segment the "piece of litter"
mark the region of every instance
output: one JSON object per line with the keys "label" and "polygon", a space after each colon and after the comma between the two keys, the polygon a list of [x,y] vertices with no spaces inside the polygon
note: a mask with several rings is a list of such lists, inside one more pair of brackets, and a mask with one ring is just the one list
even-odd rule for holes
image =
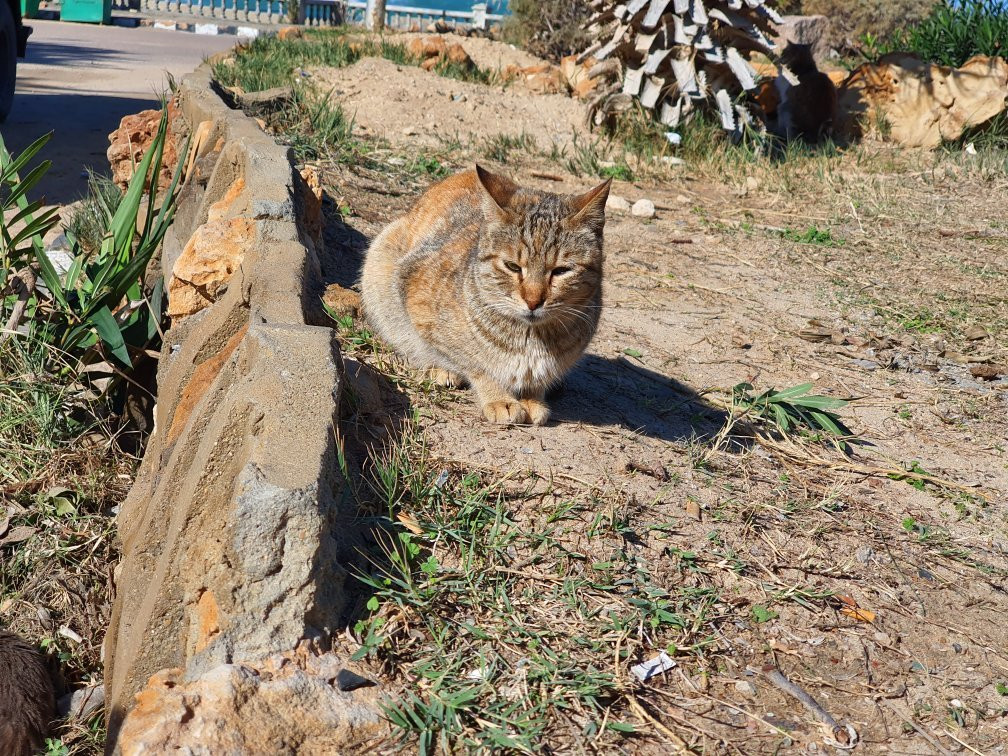
{"label": "piece of litter", "polygon": [[681,144],[682,138],[680,134],[673,131],[669,131],[664,134],[666,138],[670,144],[677,146]]}
{"label": "piece of litter", "polygon": [[650,678],[667,671],[677,666],[676,662],[663,650],[656,656],[649,660],[631,667],[631,673],[642,682],[646,682]]}
{"label": "piece of litter", "polygon": [[83,642],[83,638],[77,633],[66,626],[61,626],[57,631],[59,635],[72,641],[77,644],[81,644]]}

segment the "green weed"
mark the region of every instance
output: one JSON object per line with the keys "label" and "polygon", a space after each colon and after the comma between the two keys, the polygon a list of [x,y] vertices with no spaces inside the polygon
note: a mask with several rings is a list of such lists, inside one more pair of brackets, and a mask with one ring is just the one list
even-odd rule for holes
{"label": "green weed", "polygon": [[791,229],[786,229],[780,232],[781,238],[798,243],[829,247],[839,247],[843,246],[844,241],[833,236],[831,232],[827,229],[820,229],[813,225],[808,227],[803,231],[799,231]]}
{"label": "green weed", "polygon": [[862,40],[871,56],[877,56],[890,52],[906,51],[916,54],[926,61],[957,68],[975,55],[1003,56],[1008,48],[1008,3],[1003,0],[946,0],[937,4],[926,18],[903,28],[897,28],[891,35],[880,40],[866,37]]}
{"label": "green weed", "polygon": [[63,224],[68,236],[76,237],[82,250],[93,254],[99,251],[106,232],[122,200],[123,195],[119,188],[110,178],[88,170],[88,191],[80,204]]}

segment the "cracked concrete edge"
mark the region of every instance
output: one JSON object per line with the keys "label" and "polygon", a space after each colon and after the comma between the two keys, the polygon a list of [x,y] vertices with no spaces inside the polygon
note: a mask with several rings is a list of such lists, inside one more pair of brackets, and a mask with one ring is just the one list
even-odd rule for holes
{"label": "cracked concrete edge", "polygon": [[115,571],[116,597],[104,648],[109,752],[127,749],[118,739],[120,728],[148,679],[167,669],[180,669],[184,681],[194,684],[222,664],[249,663],[292,649],[301,639],[323,637],[342,620],[349,520],[336,458],[335,433],[344,368],[333,330],[308,324],[322,281],[313,245],[305,242],[295,200],[299,179],[290,149],[278,145],[242,112],[230,109],[214,89],[210,64],[204,64],[182,80],[178,93],[180,110],[193,131],[205,123],[211,170],[173,231],[181,245],[206,221],[211,207],[231,192],[242,213],[254,220],[254,238],[242,240],[248,250],[220,297],[202,311],[174,323],[165,336],[158,373],[156,420],[137,478],[117,517],[123,557]]}

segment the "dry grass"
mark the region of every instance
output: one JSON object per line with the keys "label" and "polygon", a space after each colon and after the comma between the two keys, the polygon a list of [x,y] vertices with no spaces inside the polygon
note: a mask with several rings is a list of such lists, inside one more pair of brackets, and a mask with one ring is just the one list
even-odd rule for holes
{"label": "dry grass", "polygon": [[[81,404],[63,383],[43,369],[45,345],[20,335],[0,346],[0,483],[0,623],[41,646],[68,691],[101,682],[101,649],[112,601],[112,569],[118,557],[114,542],[113,509],[124,496],[132,478],[134,461],[117,448],[107,425],[94,414],[95,407]],[[100,709],[85,721],[63,722],[52,735],[52,753],[101,754],[104,726]]]}

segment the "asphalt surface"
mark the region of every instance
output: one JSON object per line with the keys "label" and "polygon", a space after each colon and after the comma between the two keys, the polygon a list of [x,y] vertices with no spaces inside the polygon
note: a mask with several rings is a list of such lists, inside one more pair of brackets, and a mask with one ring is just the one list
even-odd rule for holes
{"label": "asphalt surface", "polygon": [[30,19],[26,22],[35,29],[28,41],[27,58],[20,60],[13,109],[6,123],[0,125],[0,133],[12,154],[52,129],[54,135],[42,154],[54,164],[33,194],[35,199],[43,195],[47,203],[64,204],[80,198],[86,191],[86,166],[107,174],[108,134],[117,128],[122,116],[158,106],[160,94],[168,89],[167,72],[178,78],[196,68],[206,56],[229,48],[237,42],[235,36],[207,36],[190,33],[158,30],[147,27],[129,28]]}

